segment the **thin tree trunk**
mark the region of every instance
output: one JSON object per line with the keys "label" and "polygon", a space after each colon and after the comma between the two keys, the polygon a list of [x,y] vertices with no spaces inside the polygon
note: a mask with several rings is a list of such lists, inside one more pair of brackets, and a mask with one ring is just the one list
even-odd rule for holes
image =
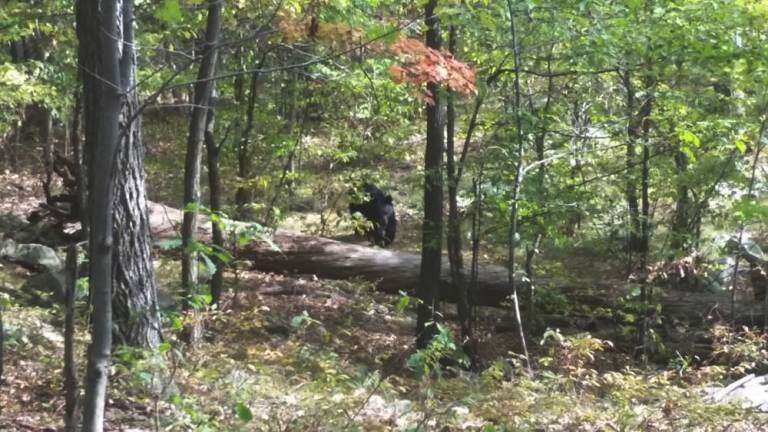
{"label": "thin tree trunk", "polygon": [[[115,185],[114,219],[113,296],[113,309],[117,335],[121,343],[139,347],[157,347],[161,339],[161,330],[151,249],[150,228],[147,210],[144,163],[144,148],[141,141],[141,122],[137,119],[129,124],[123,124],[120,147],[115,166],[117,175]],[[133,26],[134,18],[132,1],[123,2],[123,33],[122,57],[120,61],[121,87],[125,92],[135,87],[136,56],[133,47]],[[132,119],[138,108],[137,93],[131,90],[124,97],[122,107],[122,118]]]}
{"label": "thin tree trunk", "polygon": [[[731,279],[730,294],[730,314],[733,326],[735,323],[735,291],[736,291],[741,255],[741,249],[743,242],[744,233],[746,226],[746,221],[741,220],[739,226],[739,231],[736,251],[734,254],[734,271]],[[747,197],[752,198],[757,175],[757,169],[759,162],[759,158],[765,146],[762,139],[768,124],[768,118],[764,112],[755,142],[755,151],[748,186]],[[763,325],[764,331],[768,328],[768,316],[764,316],[764,321]],[[766,300],[763,305],[764,311],[768,306],[768,300]]]}
{"label": "thin tree trunk", "polygon": [[514,11],[511,0],[507,0],[507,4],[510,15],[510,29],[512,40],[515,72],[514,81],[514,102],[517,132],[516,137],[516,160],[515,174],[511,198],[510,223],[508,246],[508,280],[511,290],[515,315],[527,370],[531,372],[530,363],[519,304],[519,297],[515,277],[515,259],[518,231],[518,217],[517,210],[522,182],[523,170],[523,150],[524,142],[522,124],[520,81],[520,49],[516,32]]}
{"label": "thin tree trunk", "polygon": [[0,302],[0,388],[4,383],[4,377],[3,379],[4,373],[4,326],[3,319],[4,307],[3,302]]}
{"label": "thin tree trunk", "polygon": [[[468,287],[465,280],[463,267],[461,222],[458,207],[458,185],[460,180],[457,174],[455,155],[455,126],[456,116],[454,102],[455,94],[449,91],[447,99],[446,128],[446,164],[449,200],[448,229],[446,237],[452,285],[459,293],[459,299],[457,307],[461,331],[461,337],[462,345],[473,366],[476,364],[475,351],[469,300],[468,295]],[[456,26],[452,25],[449,28],[449,51],[454,55],[456,54],[457,32]]]}
{"label": "thin tree trunk", "polygon": [[671,228],[671,242],[670,246],[672,254],[676,252],[686,252],[692,240],[689,230],[691,226],[690,213],[691,201],[688,186],[683,179],[684,179],[688,165],[688,157],[684,152],[678,151],[675,155],[674,160],[677,173],[677,181],[675,211]]}
{"label": "thin tree trunk", "polygon": [[[15,172],[18,167],[18,157],[17,153],[21,146],[21,140],[22,128],[24,124],[25,110],[23,106],[17,108],[18,117],[18,121],[14,131],[14,136],[13,140],[8,142],[4,151],[4,155],[10,168]],[[10,41],[10,53],[12,63],[20,63],[25,62],[28,58],[25,48],[25,42],[23,36],[22,38]]]}
{"label": "thin tree trunk", "polygon": [[7,156],[10,166],[13,171],[18,171],[18,153],[22,146],[22,131],[25,121],[26,113],[24,108],[19,108],[19,118],[15,132],[14,139],[12,143],[9,147]]}
{"label": "thin tree trunk", "polygon": [[[471,293],[473,297],[473,306],[475,303],[474,299],[477,294],[479,282],[479,256],[482,227],[482,216],[483,208],[482,204],[483,198],[482,184],[483,180],[483,171],[484,167],[482,162],[477,176],[473,180],[473,189],[475,205],[472,220],[472,230],[471,235],[472,249],[470,275],[470,281]],[[474,306],[471,311],[472,319],[474,321]]]}
{"label": "thin tree trunk", "polygon": [[[220,149],[215,140],[214,132],[215,118],[215,109],[211,106],[208,110],[206,119],[205,142],[207,152],[207,156],[210,198],[210,209],[214,214],[221,211],[221,184],[219,164],[219,155]],[[212,304],[218,304],[221,296],[225,263],[219,257],[215,255],[213,259],[216,269],[210,282],[210,288],[212,300]],[[225,248],[224,239],[224,235],[221,225],[216,221],[212,219],[211,224],[213,246],[222,250]]]}
{"label": "thin tree trunk", "polygon": [[635,105],[636,105],[634,88],[632,82],[631,74],[628,70],[623,72],[622,77],[623,83],[626,90],[626,111],[628,119],[627,132],[626,157],[626,188],[625,193],[629,217],[628,252],[629,271],[631,272],[632,260],[633,254],[641,249],[640,242],[641,231],[640,210],[640,206],[638,201],[635,174],[635,146],[640,134]]}
{"label": "thin tree trunk", "polygon": [[[91,344],[89,348],[84,401],[83,432],[101,432],[103,428],[112,343],[112,313],[113,199],[114,163],[120,137],[121,90],[117,83],[121,83],[119,54],[121,50],[122,35],[120,34],[122,14],[118,0],[82,0],[77,4],[78,38],[81,48],[88,53],[84,66],[92,73],[83,79],[91,82],[89,89],[94,91],[89,102],[98,101],[97,105],[87,106],[91,123],[86,123],[87,136],[96,140],[88,143],[91,155],[89,166],[89,209],[91,232],[90,240],[89,281],[93,314]],[[132,0],[124,0],[123,6]]]}
{"label": "thin tree trunk", "polygon": [[[442,160],[444,141],[440,89],[436,83],[428,83],[428,90],[434,102],[426,105],[426,129],[427,137],[424,168],[424,218],[422,230],[422,243],[419,286],[417,294],[420,300],[417,313],[416,346],[420,349],[427,347],[437,330],[436,324],[438,317],[438,303],[440,292],[441,259],[443,228],[443,197]],[[426,45],[439,51],[441,45],[439,20],[435,12],[438,0],[429,0],[425,7]]]}
{"label": "thin tree trunk", "polygon": [[[547,166],[545,162],[546,138],[548,133],[547,120],[554,90],[554,78],[551,74],[548,79],[545,104],[536,114],[539,124],[539,130],[534,139],[534,147],[536,155],[536,163],[538,163],[536,182],[536,196],[539,202],[539,209],[545,209],[547,201],[547,192],[545,183]],[[529,315],[533,317],[535,302],[535,288],[533,268],[533,260],[538,253],[541,240],[546,232],[542,215],[535,218],[535,239],[532,245],[526,245],[526,256],[524,268],[528,279],[527,283],[529,287],[528,310]],[[550,53],[547,59],[547,73],[552,74],[552,65],[553,47],[550,47]],[[532,94],[529,88],[528,96],[530,109],[535,110]]]}
{"label": "thin tree trunk", "polygon": [[184,214],[182,226],[182,295],[184,299],[184,309],[192,312],[192,323],[186,330],[186,337],[189,343],[196,343],[202,332],[197,314],[198,305],[195,296],[198,291],[197,284],[197,253],[193,250],[197,228],[197,214],[200,201],[200,178],[201,150],[205,130],[207,109],[214,83],[212,79],[215,73],[217,54],[216,45],[218,41],[221,19],[222,1],[212,0],[208,4],[208,15],[204,46],[202,48],[204,53],[197,76],[198,80],[194,87],[194,107],[191,115],[185,165],[184,188]]}
{"label": "thin tree trunk", "polygon": [[[237,155],[238,165],[238,178],[241,183],[246,182],[252,174],[252,163],[251,158],[252,154],[250,142],[254,124],[255,106],[259,79],[260,75],[257,70],[251,74],[246,114],[246,121],[238,147]],[[250,191],[250,187],[242,184],[236,190],[235,200],[241,214],[245,214],[244,208],[252,199]]]}
{"label": "thin tree trunk", "polygon": [[[87,202],[87,183],[86,168],[84,165],[84,154],[83,143],[80,137],[80,118],[82,110],[82,89],[79,87],[75,93],[72,114],[70,130],[70,144],[72,148],[72,156],[75,169],[76,193],[75,211],[81,224],[81,237],[84,241],[88,239],[88,219],[86,210]],[[82,74],[78,74],[78,78],[82,81]]]}
{"label": "thin tree trunk", "polygon": [[[274,194],[265,210],[263,222],[264,226],[270,226],[275,222],[274,217],[278,199],[279,199],[283,190],[287,182],[289,187],[289,196],[291,186],[289,177],[297,151],[301,144],[304,135],[306,116],[306,109],[302,114],[297,137],[283,167],[280,178],[276,186]],[[291,121],[291,125],[298,120],[295,117]],[[291,126],[289,133],[293,133],[293,126]]]}
{"label": "thin tree trunk", "polygon": [[641,210],[640,253],[640,274],[641,296],[640,300],[643,307],[643,315],[640,325],[638,334],[641,350],[641,356],[644,362],[647,362],[647,349],[646,336],[648,331],[650,316],[649,306],[652,295],[652,287],[648,285],[647,270],[650,240],[650,209],[649,190],[650,178],[649,163],[650,157],[649,140],[650,118],[653,101],[652,93],[654,84],[649,78],[645,80],[646,95],[641,107],[637,126],[642,136],[641,190],[641,200],[642,206]]}
{"label": "thin tree trunk", "polygon": [[67,247],[66,265],[65,318],[64,341],[64,366],[63,370],[65,394],[65,432],[72,432],[76,430],[77,426],[78,399],[77,394],[77,370],[74,348],[75,297],[77,278],[77,246],[72,244]]}
{"label": "thin tree trunk", "polygon": [[43,189],[45,197],[47,203],[51,204],[53,194],[51,190],[53,181],[54,169],[53,165],[54,163],[54,144],[52,136],[53,118],[50,109],[43,107],[44,115],[43,128],[40,135],[41,144],[43,149],[43,156],[44,172]]}

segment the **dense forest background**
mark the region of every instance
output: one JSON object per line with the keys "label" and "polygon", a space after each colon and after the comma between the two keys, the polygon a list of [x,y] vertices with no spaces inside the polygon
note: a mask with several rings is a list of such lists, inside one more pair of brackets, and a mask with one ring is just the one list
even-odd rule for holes
{"label": "dense forest background", "polygon": [[768,115],[768,3],[761,0],[431,0],[412,2],[381,0],[7,0],[0,7],[0,430],[407,430],[560,431],[766,430],[768,397],[761,380],[768,367],[765,331],[768,326],[766,135]]}

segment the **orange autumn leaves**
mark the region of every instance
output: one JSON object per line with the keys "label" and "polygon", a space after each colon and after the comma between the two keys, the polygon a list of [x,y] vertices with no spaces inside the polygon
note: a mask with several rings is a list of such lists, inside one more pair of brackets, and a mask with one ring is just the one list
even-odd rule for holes
{"label": "orange autumn leaves", "polygon": [[289,43],[305,38],[312,39],[336,49],[347,49],[360,45],[360,54],[366,50],[395,57],[396,62],[388,68],[393,81],[399,84],[406,84],[414,88],[416,97],[430,104],[434,104],[434,98],[427,88],[427,84],[436,84],[465,96],[476,92],[475,81],[475,70],[469,65],[459,61],[450,53],[428,47],[421,41],[414,38],[400,37],[393,43],[388,46],[380,41],[366,43],[362,31],[344,24],[336,24],[320,22],[315,18],[299,20],[283,18],[280,22],[279,27],[283,40]]}
{"label": "orange autumn leaves", "polygon": [[475,73],[473,68],[467,64],[456,60],[452,54],[427,47],[424,43],[417,39],[401,37],[389,47],[389,51],[399,60],[399,64],[394,64],[388,69],[395,83],[407,83],[421,90],[415,95],[429,104],[434,104],[434,97],[425,86],[430,83],[443,86],[462,95],[469,95],[475,93]]}

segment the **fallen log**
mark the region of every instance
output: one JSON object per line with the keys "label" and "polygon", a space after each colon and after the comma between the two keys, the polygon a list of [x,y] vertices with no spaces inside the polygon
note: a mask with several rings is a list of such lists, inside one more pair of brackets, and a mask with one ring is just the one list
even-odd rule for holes
{"label": "fallen log", "polygon": [[[361,278],[375,283],[378,290],[394,294],[403,291],[413,295],[418,284],[420,268],[420,256],[412,253],[369,247],[282,230],[278,230],[271,239],[280,251],[263,241],[255,241],[237,251],[238,258],[250,261],[253,269],[270,272],[312,275],[327,279],[346,279]],[[685,321],[700,322],[712,320],[713,311],[717,310],[721,320],[728,320],[728,309],[718,305],[726,305],[729,300],[727,291],[693,293],[679,290],[667,289],[661,299],[664,315]],[[506,268],[496,265],[480,265],[478,285],[469,294],[473,304],[483,306],[499,306],[509,297],[510,293]],[[182,218],[181,210],[155,203],[149,203],[151,229],[155,239],[178,237],[178,231]],[[752,302],[748,295],[740,294],[736,298],[739,314],[735,322],[758,322],[755,318],[761,305]],[[562,280],[537,277],[536,286],[554,285],[576,302],[583,302],[570,284]],[[441,278],[443,285],[441,290],[445,301],[455,302],[458,297],[450,282],[448,261],[444,260]],[[587,303],[606,308],[612,308],[614,297],[617,293],[600,292]],[[198,235],[203,240],[210,240],[210,223],[202,220],[198,225]]]}
{"label": "fallen log", "polygon": [[[279,250],[273,248],[265,242],[254,242],[238,252],[239,258],[249,259],[253,264],[253,268],[264,271],[310,274],[329,279],[345,279],[360,278],[374,282],[378,290],[396,295],[399,291],[414,294],[419,281],[420,265],[420,255],[347,243],[325,238],[308,236],[278,229],[271,241],[278,246]],[[510,294],[506,269],[500,266],[486,265],[480,267],[478,284],[471,294],[472,304],[498,306]],[[445,295],[444,300],[454,303],[458,298],[458,292],[451,286],[447,260],[444,260],[441,280],[443,284],[441,291]]]}
{"label": "fallen log", "polygon": [[[249,260],[255,270],[283,273],[306,274],[328,279],[345,279],[360,278],[374,282],[378,290],[396,295],[400,290],[414,295],[419,280],[420,266],[420,256],[416,254],[347,243],[320,237],[315,237],[278,229],[271,239],[277,250],[265,241],[255,241],[237,251],[238,258]],[[477,287],[469,293],[471,301],[476,305],[499,306],[510,294],[506,268],[495,265],[480,265]],[[155,203],[149,203],[151,229],[155,239],[177,236],[182,214],[180,210]],[[444,260],[442,277],[444,301],[455,302],[458,297],[456,290],[451,286],[447,260]],[[203,239],[210,238],[210,224],[200,221],[198,235]]]}

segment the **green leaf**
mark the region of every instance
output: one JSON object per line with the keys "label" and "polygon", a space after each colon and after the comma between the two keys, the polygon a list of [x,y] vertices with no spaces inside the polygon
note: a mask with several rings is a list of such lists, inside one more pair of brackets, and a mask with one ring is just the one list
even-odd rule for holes
{"label": "green leaf", "polygon": [[140,380],[145,383],[147,383],[151,382],[153,377],[151,373],[143,371],[144,372],[139,372],[137,375]]}
{"label": "green leaf", "polygon": [[174,316],[170,319],[171,323],[171,328],[174,330],[181,330],[183,327],[183,322],[180,316]]}
{"label": "green leaf", "polygon": [[161,250],[166,251],[178,248],[182,245],[182,241],[180,237],[175,237],[177,238],[162,239],[155,242],[155,245],[161,249]]}
{"label": "green leaf", "polygon": [[245,422],[249,422],[253,419],[253,415],[249,407],[241,402],[236,405],[235,409],[237,417],[241,420]]}
{"label": "green leaf", "polygon": [[179,0],[163,0],[162,5],[155,12],[155,17],[160,20],[167,23],[171,24],[179,22],[182,18],[181,7],[180,9]]}
{"label": "green leaf", "polygon": [[162,354],[167,352],[170,350],[171,346],[172,345],[168,342],[163,342],[157,347],[158,351]]}
{"label": "green leaf", "polygon": [[739,139],[734,142],[734,147],[742,154],[744,154],[746,151],[746,143],[742,140]]}
{"label": "green leaf", "polygon": [[9,307],[12,305],[11,298],[8,294],[4,293],[0,293],[0,311],[4,308]]}
{"label": "green leaf", "polygon": [[200,255],[205,266],[205,269],[208,275],[212,275],[216,273],[217,267],[215,264],[208,255],[209,254],[202,254]]}
{"label": "green leaf", "polygon": [[410,302],[410,297],[407,295],[403,294],[398,301],[397,305],[396,306],[396,312],[401,313],[406,309]]}
{"label": "green leaf", "polygon": [[291,325],[292,327],[297,329],[301,327],[304,322],[309,320],[309,316],[307,312],[303,310],[303,313],[298,315],[294,316],[291,321]]}
{"label": "green leaf", "polygon": [[696,161],[696,157],[695,154],[689,146],[685,145],[680,147],[680,151],[684,154],[685,154],[689,161],[694,162]]}

